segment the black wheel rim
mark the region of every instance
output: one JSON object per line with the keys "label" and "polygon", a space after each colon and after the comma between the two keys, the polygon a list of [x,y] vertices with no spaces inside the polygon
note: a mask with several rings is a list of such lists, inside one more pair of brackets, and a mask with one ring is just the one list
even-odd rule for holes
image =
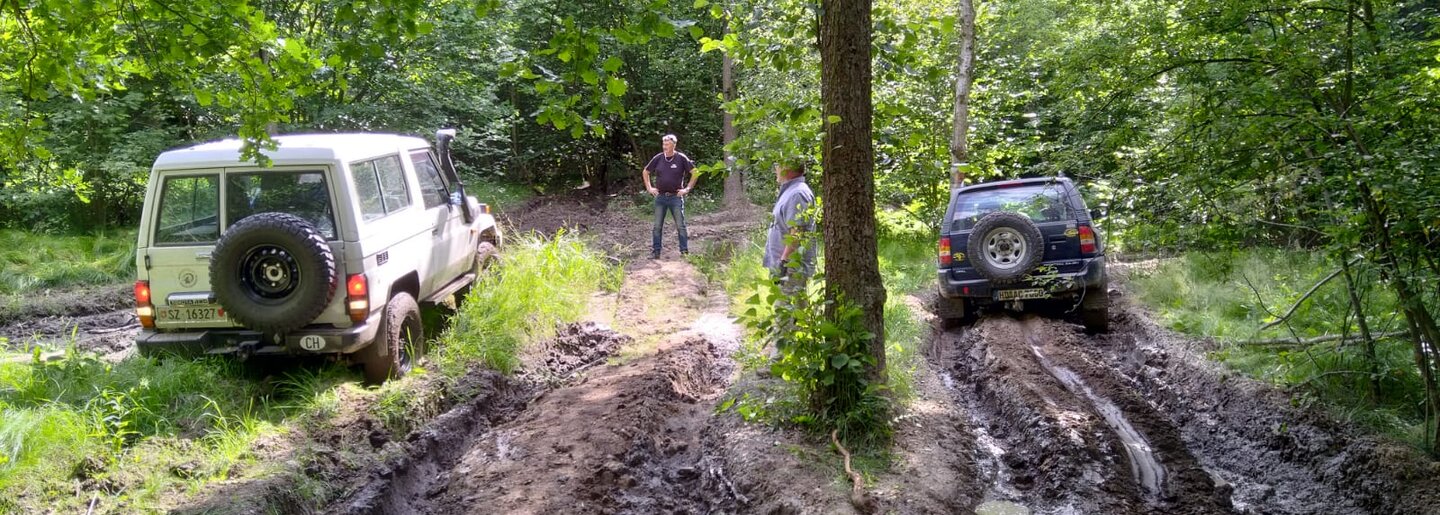
{"label": "black wheel rim", "polygon": [[424,336],[419,334],[420,330],[420,325],[418,319],[407,318],[402,327],[402,333],[398,339],[399,348],[396,353],[397,357],[397,371],[402,375],[409,372],[413,365],[413,355],[415,350],[416,342]]}
{"label": "black wheel rim", "polygon": [[258,302],[271,303],[285,299],[295,292],[301,280],[300,264],[291,253],[282,247],[267,244],[253,247],[242,256],[240,263],[240,278],[247,296]]}

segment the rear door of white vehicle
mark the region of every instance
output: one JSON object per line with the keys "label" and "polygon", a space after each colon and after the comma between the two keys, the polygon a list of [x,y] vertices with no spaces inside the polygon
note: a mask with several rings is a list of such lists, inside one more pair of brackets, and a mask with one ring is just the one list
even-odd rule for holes
{"label": "rear door of white vehicle", "polygon": [[149,193],[151,199],[142,228],[143,249],[141,278],[149,281],[157,326],[161,328],[206,327],[231,327],[231,323],[210,295],[209,266],[211,254],[220,235],[223,221],[220,206],[222,169],[157,171]]}

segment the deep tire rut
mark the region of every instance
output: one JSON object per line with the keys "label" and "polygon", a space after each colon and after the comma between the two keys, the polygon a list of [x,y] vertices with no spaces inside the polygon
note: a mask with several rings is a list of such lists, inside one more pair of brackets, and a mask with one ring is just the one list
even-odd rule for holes
{"label": "deep tire rut", "polygon": [[1084,335],[1068,324],[1032,317],[991,316],[979,321],[973,328],[941,335],[936,345],[954,346],[957,351],[946,365],[962,403],[977,411],[970,419],[980,425],[973,433],[982,446],[976,457],[980,468],[992,477],[991,500],[1017,501],[1042,513],[1229,513],[1228,500],[1185,448],[1178,432],[1118,378],[1086,358]]}

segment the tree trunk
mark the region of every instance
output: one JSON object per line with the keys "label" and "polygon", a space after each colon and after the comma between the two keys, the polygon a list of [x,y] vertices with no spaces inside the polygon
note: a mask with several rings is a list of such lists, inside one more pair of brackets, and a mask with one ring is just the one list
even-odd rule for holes
{"label": "tree trunk", "polygon": [[968,128],[969,114],[969,95],[973,80],[975,32],[975,15],[973,0],[959,0],[960,41],[955,88],[952,134],[950,145],[952,186],[959,186],[964,182],[966,173],[962,167],[969,164]]}
{"label": "tree trunk", "polygon": [[875,363],[869,371],[871,382],[883,383],[886,379],[883,312],[886,293],[878,270],[875,216],[872,129],[871,0],[822,0],[819,33],[822,101],[825,120],[822,147],[823,183],[823,233],[826,259],[824,270],[828,299],[842,298],[857,305],[863,311],[865,328],[875,335],[868,346]]}
{"label": "tree trunk", "polygon": [[1352,309],[1355,313],[1364,344],[1366,358],[1368,362],[1370,394],[1372,404],[1378,404],[1380,396],[1379,366],[1375,348],[1375,343],[1366,318],[1349,263],[1341,256],[1342,268]]}
{"label": "tree trunk", "polygon": [[1393,287],[1411,333],[1415,360],[1425,387],[1428,409],[1427,424],[1434,424],[1427,438],[1432,444],[1440,444],[1440,386],[1437,382],[1435,346],[1440,340],[1440,328],[1425,306],[1424,301],[1400,267],[1398,252],[1393,243],[1388,215],[1374,197],[1373,189],[1363,181],[1360,185],[1363,204],[1371,231],[1379,236],[1376,261],[1384,280]]}
{"label": "tree trunk", "polygon": [[[739,135],[734,123],[734,116],[728,110],[723,113],[722,130],[722,142],[725,147],[723,155],[726,175],[724,186],[723,201],[726,207],[732,209],[742,206],[748,202],[745,194],[742,173],[735,167],[735,159],[728,147]],[[722,55],[722,93],[724,101],[728,103],[734,100],[736,95],[733,75],[734,69],[733,58],[727,53]]]}

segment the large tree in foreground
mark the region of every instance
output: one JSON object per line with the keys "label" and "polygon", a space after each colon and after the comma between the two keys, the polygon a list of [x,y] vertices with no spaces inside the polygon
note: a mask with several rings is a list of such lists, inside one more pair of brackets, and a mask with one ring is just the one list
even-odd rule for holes
{"label": "large tree in foreground", "polygon": [[878,270],[875,211],[874,154],[872,140],[871,0],[822,0],[819,37],[821,62],[821,89],[824,119],[824,138],[822,143],[825,273],[828,298],[853,302],[863,310],[865,328],[875,335],[868,346],[874,362],[869,374],[872,382],[881,383],[885,381],[885,356],[883,310],[886,293]]}

